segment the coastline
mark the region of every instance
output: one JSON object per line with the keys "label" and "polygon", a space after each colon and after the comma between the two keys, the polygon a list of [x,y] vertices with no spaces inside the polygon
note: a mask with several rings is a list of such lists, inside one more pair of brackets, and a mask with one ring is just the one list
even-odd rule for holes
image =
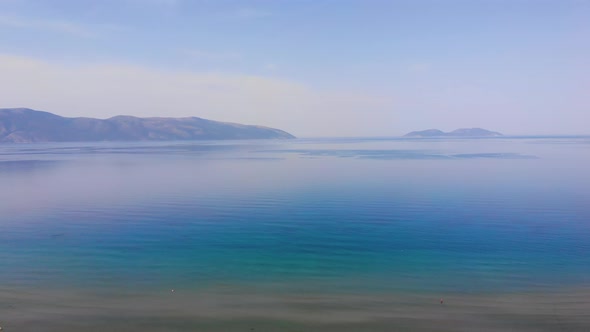
{"label": "coastline", "polygon": [[146,293],[101,293],[57,291],[26,292],[0,288],[0,325],[7,331],[104,331],[249,331],[393,331],[586,331],[590,330],[590,288],[580,288],[530,292],[483,294],[445,294],[443,304],[438,296],[412,293],[375,295],[353,294],[289,293],[277,294],[240,291],[201,291],[165,290]]}

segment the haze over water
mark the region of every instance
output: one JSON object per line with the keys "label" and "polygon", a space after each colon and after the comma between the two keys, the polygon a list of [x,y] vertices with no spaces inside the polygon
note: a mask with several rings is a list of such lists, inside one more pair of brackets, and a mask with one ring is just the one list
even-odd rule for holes
{"label": "haze over water", "polygon": [[[533,294],[549,296],[543,303],[554,301],[550,294],[574,290],[587,290],[590,272],[590,177],[586,174],[590,163],[590,139],[582,137],[554,138],[448,139],[308,139],[277,141],[244,141],[1,145],[0,152],[0,289],[7,314],[27,311],[52,297],[47,292],[84,296],[88,304],[116,299],[120,296],[169,296],[172,290],[188,302],[204,297],[243,300],[241,293],[271,299],[294,296],[336,296],[345,298],[395,296],[437,303],[440,297]],[[60,300],[63,313],[79,306],[80,300]]]}

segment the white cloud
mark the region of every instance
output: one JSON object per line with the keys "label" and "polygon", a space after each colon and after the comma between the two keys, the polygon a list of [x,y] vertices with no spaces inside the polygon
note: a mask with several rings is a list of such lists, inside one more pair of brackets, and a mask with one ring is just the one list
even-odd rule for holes
{"label": "white cloud", "polygon": [[278,127],[299,136],[364,135],[390,129],[393,119],[389,99],[351,92],[334,92],[318,91],[297,82],[260,76],[156,70],[138,66],[109,64],[72,66],[47,62],[36,59],[0,54],[0,107],[28,107],[47,111],[66,116],[84,116],[104,118],[120,114],[140,116],[198,116],[216,120]]}

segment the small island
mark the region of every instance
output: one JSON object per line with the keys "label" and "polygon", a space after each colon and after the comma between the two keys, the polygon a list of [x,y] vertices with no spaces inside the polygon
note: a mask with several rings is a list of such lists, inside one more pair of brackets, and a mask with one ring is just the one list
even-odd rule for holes
{"label": "small island", "polygon": [[159,117],[142,118],[131,116],[117,116],[106,119],[100,119],[80,117],[73,118],[63,117],[50,113],[24,108],[11,108],[9,109],[0,109],[0,143],[66,142],[119,141],[155,141],[178,140],[216,140],[239,139],[286,139],[295,138],[293,135],[278,129],[252,125],[247,125],[215,121],[194,117],[179,118]]}
{"label": "small island", "polygon": [[402,137],[419,138],[428,138],[451,137],[466,138],[489,137],[499,137],[504,135],[500,133],[480,128],[461,128],[450,132],[444,132],[440,130],[436,129],[431,129],[420,131],[414,131],[407,134]]}

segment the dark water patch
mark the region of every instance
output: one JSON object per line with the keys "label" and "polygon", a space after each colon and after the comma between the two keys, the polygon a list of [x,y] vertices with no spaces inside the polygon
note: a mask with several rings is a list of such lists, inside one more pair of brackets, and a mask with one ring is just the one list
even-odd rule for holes
{"label": "dark water patch", "polygon": [[220,158],[216,158],[219,160],[240,160],[249,161],[247,160],[254,161],[278,161],[285,160],[285,158],[279,157],[257,157],[251,156],[253,157],[234,157]]}
{"label": "dark water patch", "polygon": [[530,155],[526,155],[517,153],[474,153],[452,154],[445,154],[440,152],[420,150],[369,150],[365,149],[353,150],[341,150],[337,149],[331,150],[313,150],[293,149],[291,150],[273,150],[259,151],[262,152],[289,153],[307,157],[329,157],[348,158],[371,159],[394,160],[402,159],[421,160],[442,160],[459,158],[460,159],[474,159],[478,158],[497,159],[537,159],[538,157]]}
{"label": "dark water patch", "polygon": [[28,172],[52,168],[57,167],[66,161],[54,160],[8,160],[6,161],[0,161],[0,173],[5,173]]}
{"label": "dark water patch", "polygon": [[448,159],[448,156],[438,154],[419,150],[368,150],[364,149],[352,150],[340,150],[336,149],[332,150],[294,149],[288,150],[265,150],[260,152],[267,152],[280,153],[295,154],[307,157],[327,157],[350,158],[386,159]]}
{"label": "dark water patch", "polygon": [[187,154],[210,153],[214,152],[223,153],[227,153],[233,151],[246,150],[253,147],[259,147],[261,144],[240,142],[238,143],[220,143],[215,142],[173,143],[120,143],[113,143],[111,142],[102,144],[88,143],[89,144],[80,143],[73,145],[63,146],[59,144],[50,144],[34,145],[32,148],[30,144],[24,145],[12,145],[0,150],[0,155],[8,156],[31,155],[78,155],[127,154],[131,155],[138,154]]}
{"label": "dark water patch", "polygon": [[535,156],[515,153],[469,153],[465,154],[455,154],[450,156],[456,158],[469,159],[481,158],[504,159],[540,159]]}

